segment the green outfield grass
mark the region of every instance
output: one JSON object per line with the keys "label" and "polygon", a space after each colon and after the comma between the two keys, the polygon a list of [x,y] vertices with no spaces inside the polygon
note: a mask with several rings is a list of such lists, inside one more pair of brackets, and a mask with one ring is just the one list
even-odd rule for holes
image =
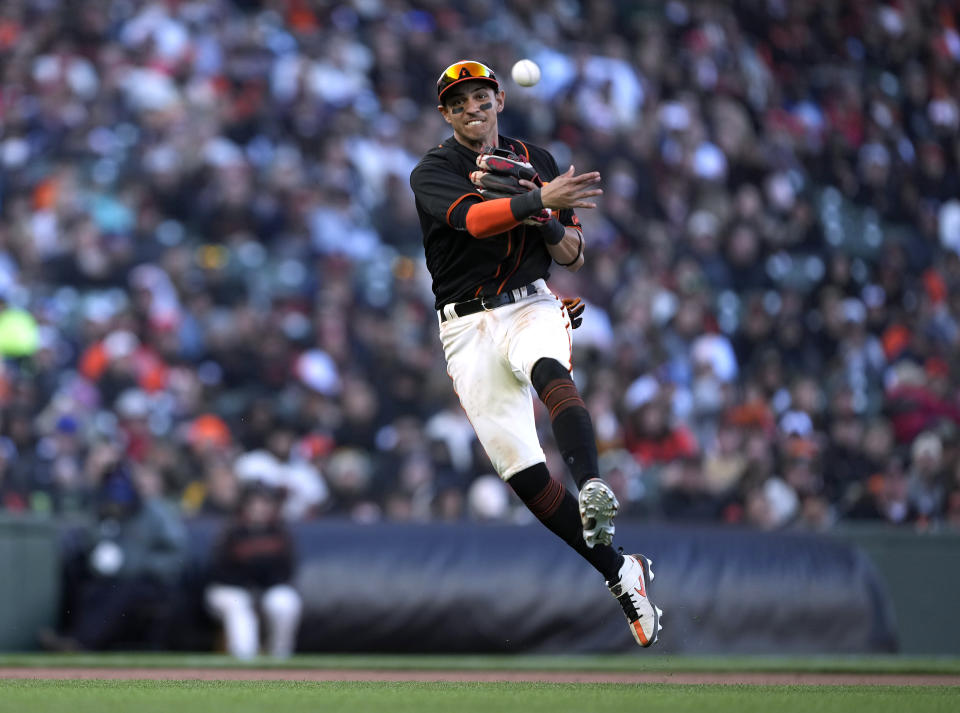
{"label": "green outfield grass", "polygon": [[0,666],[104,666],[239,668],[346,669],[365,668],[387,670],[483,671],[488,670],[613,672],[786,672],[944,674],[960,675],[960,657],[878,655],[832,656],[692,656],[666,655],[640,650],[633,654],[560,656],[544,655],[300,655],[284,661],[262,658],[247,662],[239,662],[226,656],[210,654],[155,654],[133,653],[77,654],[0,654]]}
{"label": "green outfield grass", "polygon": [[402,683],[202,682],[86,681],[0,681],[0,710],[4,713],[118,713],[132,711],[139,713],[207,713],[225,711],[232,713],[319,713],[330,711],[393,713],[550,713],[630,710],[710,713],[818,713],[822,712],[865,713],[951,713],[957,710],[960,689],[943,687],[753,686],[689,686],[658,684],[641,685],[497,683]]}

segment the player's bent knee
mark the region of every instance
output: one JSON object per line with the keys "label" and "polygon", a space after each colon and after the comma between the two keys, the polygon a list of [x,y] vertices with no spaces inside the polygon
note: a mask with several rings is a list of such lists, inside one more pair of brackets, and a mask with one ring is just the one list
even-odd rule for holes
{"label": "player's bent knee", "polygon": [[290,586],[284,585],[278,585],[268,589],[265,593],[263,603],[264,609],[273,616],[299,616],[302,608],[302,600],[298,592]]}
{"label": "player's bent knee", "polygon": [[531,381],[540,399],[547,408],[552,421],[568,409],[586,408],[582,398],[568,371],[559,362],[551,358],[542,358],[534,366]]}
{"label": "player's bent knee", "polygon": [[559,379],[572,381],[569,371],[558,361],[551,357],[543,357],[536,362],[531,371],[531,382],[538,394],[542,396],[543,389],[551,382]]}
{"label": "player's bent knee", "polygon": [[532,496],[541,491],[550,480],[550,474],[544,462],[539,462],[515,473],[506,481],[522,500]]}
{"label": "player's bent knee", "polygon": [[498,474],[501,480],[509,484],[519,475],[530,469],[545,464],[545,457],[541,452],[537,458],[527,459],[521,462],[517,462]]}
{"label": "player's bent knee", "polygon": [[221,617],[237,612],[253,611],[253,599],[247,591],[239,587],[220,585],[211,585],[206,592],[206,601],[209,609]]}

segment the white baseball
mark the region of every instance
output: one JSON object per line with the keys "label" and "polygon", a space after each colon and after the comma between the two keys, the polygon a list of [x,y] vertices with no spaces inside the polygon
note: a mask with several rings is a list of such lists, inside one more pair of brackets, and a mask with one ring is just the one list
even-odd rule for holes
{"label": "white baseball", "polygon": [[527,87],[536,85],[539,81],[541,77],[541,72],[539,67],[536,63],[529,59],[521,59],[514,64],[511,71],[511,75],[514,81],[519,85]]}

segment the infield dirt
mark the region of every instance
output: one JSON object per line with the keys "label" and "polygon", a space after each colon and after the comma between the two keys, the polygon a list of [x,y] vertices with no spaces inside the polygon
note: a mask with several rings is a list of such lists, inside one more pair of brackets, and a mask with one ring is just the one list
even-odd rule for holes
{"label": "infield dirt", "polygon": [[59,679],[152,680],[308,681],[406,681],[505,682],[607,683],[635,684],[652,683],[681,684],[830,685],[960,686],[960,675],[910,674],[869,674],[802,672],[791,673],[737,672],[733,673],[685,672],[606,673],[598,672],[543,671],[423,671],[368,669],[214,669],[135,667],[0,667],[0,679]]}

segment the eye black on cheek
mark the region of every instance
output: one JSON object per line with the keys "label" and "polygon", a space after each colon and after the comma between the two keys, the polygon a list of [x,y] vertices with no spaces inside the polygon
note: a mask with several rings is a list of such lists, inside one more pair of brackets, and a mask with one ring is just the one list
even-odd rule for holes
{"label": "eye black on cheek", "polygon": [[463,113],[465,107],[461,106],[451,107],[451,114],[458,114]]}
{"label": "eye black on cheek", "polygon": [[487,102],[479,106],[480,110],[486,111],[492,108],[493,104],[492,102]]}

